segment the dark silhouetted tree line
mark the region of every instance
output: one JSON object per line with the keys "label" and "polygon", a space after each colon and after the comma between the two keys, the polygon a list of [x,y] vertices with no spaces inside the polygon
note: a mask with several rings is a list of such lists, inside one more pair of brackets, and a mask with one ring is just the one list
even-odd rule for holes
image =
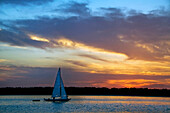
{"label": "dark silhouetted tree line", "polygon": [[[139,88],[110,88],[112,89],[104,88],[86,87],[67,87],[65,88],[68,95],[119,95],[136,96],[163,96],[170,97],[170,90],[168,89],[157,89]],[[32,87],[26,88],[18,87],[14,88],[9,87],[5,88],[0,88],[0,95],[51,95],[52,93],[53,87]]]}

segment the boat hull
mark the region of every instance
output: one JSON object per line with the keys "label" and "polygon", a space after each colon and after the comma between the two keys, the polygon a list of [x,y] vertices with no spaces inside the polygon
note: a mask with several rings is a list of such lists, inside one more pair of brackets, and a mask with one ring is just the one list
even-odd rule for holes
{"label": "boat hull", "polygon": [[72,99],[49,99],[51,98],[46,99],[44,98],[45,101],[54,101],[52,102],[59,101],[68,101]]}

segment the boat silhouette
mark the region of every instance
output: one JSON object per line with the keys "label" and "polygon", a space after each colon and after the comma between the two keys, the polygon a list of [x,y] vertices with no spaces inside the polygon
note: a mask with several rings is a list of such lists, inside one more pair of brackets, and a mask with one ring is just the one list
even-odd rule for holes
{"label": "boat silhouette", "polygon": [[45,101],[54,101],[52,102],[57,101],[68,101],[71,99],[69,98],[68,97],[65,90],[62,78],[61,77],[61,70],[59,67],[56,79],[53,90],[52,95],[52,97],[47,99],[44,98]]}

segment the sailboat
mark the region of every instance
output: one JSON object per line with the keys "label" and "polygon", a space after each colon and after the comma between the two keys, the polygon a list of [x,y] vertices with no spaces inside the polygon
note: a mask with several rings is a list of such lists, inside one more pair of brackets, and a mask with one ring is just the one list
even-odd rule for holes
{"label": "sailboat", "polygon": [[45,102],[46,101],[68,101],[71,99],[69,98],[68,97],[65,90],[62,78],[61,77],[61,70],[59,67],[56,79],[54,86],[54,88],[52,94],[52,98],[45,99],[44,97]]}

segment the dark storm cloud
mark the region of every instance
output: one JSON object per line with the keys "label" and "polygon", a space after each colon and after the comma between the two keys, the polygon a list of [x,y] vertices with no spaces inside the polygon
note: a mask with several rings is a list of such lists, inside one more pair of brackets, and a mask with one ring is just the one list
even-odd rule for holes
{"label": "dark storm cloud", "polygon": [[33,4],[40,5],[48,2],[52,2],[54,0],[0,0],[0,5],[3,4],[8,4],[21,5],[28,5]]}
{"label": "dark storm cloud", "polygon": [[[71,2],[70,4],[65,6],[66,7],[59,9],[65,12],[77,14],[77,16],[72,16],[65,18],[59,18],[40,17],[35,20],[20,20],[13,22],[17,25],[22,25],[17,28],[26,33],[30,33],[38,35],[47,38],[51,40],[58,38],[62,36],[75,41],[81,42],[90,46],[101,48],[108,50],[126,54],[132,59],[155,60],[159,60],[166,55],[170,55],[169,49],[170,33],[170,16],[166,15],[161,15],[156,12],[148,14],[139,13],[136,11],[128,11],[131,13],[125,14],[123,13],[122,9],[114,8],[101,8],[100,12],[104,11],[104,14],[99,16],[90,15],[90,10],[85,3],[81,3]],[[23,34],[22,33],[17,36],[18,43],[22,38]],[[51,45],[46,44],[42,44],[44,48]],[[3,35],[11,35],[13,34],[7,33]],[[24,43],[29,43],[30,45],[29,40]],[[33,40],[32,46],[35,45]],[[17,42],[12,43],[17,45]]]}

